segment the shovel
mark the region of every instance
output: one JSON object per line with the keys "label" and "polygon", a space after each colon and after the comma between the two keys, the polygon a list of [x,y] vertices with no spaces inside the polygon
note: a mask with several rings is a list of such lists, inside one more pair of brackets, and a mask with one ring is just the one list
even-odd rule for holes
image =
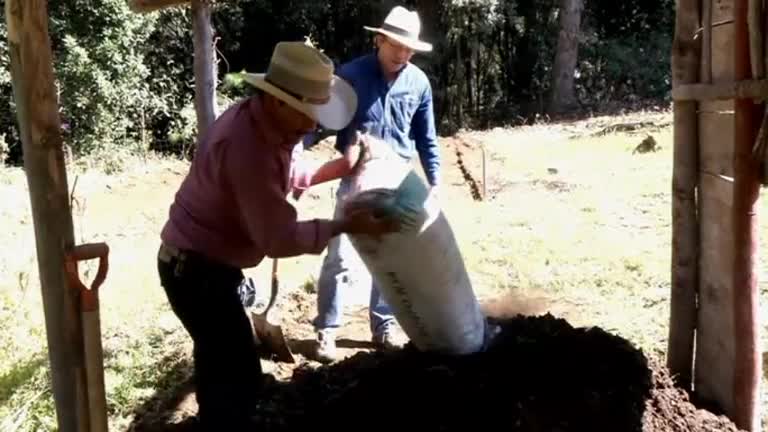
{"label": "shovel", "polygon": [[275,303],[278,294],[279,282],[277,272],[277,265],[278,261],[275,257],[273,261],[271,280],[271,292],[268,304],[263,312],[259,314],[252,313],[252,319],[255,335],[261,345],[269,352],[273,354],[276,361],[290,363],[295,363],[295,360],[289,347],[281,327],[276,323],[274,318],[270,313]]}
{"label": "shovel", "polygon": [[[109,247],[104,243],[81,244],[75,247],[65,255],[65,269],[70,287],[78,290],[80,297],[80,310],[82,323],[89,418],[90,432],[106,432],[108,428],[107,409],[105,393],[102,347],[99,308],[98,290],[107,276]],[[79,278],[78,269],[78,262],[99,258],[97,274],[91,284],[90,290]]]}

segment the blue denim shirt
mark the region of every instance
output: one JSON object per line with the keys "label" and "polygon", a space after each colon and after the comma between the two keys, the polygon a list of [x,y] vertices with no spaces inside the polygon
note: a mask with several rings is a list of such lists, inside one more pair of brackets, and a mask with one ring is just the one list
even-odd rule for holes
{"label": "blue denim shirt", "polygon": [[358,110],[349,125],[337,133],[336,148],[343,153],[357,130],[365,131],[391,144],[396,152],[409,162],[418,154],[429,185],[438,185],[440,181],[440,153],[437,141],[431,85],[425,73],[413,63],[407,64],[393,83],[388,83],[382,74],[376,52],[351,60],[337,69],[337,74],[349,82],[354,88],[358,97]]}

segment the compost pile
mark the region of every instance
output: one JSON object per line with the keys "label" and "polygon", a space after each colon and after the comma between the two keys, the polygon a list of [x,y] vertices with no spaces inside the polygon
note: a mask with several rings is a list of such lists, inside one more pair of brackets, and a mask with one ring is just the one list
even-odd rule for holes
{"label": "compost pile", "polygon": [[674,387],[669,375],[661,365],[651,362],[627,341],[597,328],[574,328],[564,320],[547,315],[538,317],[519,317],[498,321],[502,329],[489,351],[465,357],[447,357],[421,353],[412,348],[390,353],[359,353],[339,363],[315,369],[299,367],[290,383],[272,383],[253,418],[264,431],[297,430],[322,427],[367,430],[400,430],[407,425],[421,431],[509,430],[522,431],[646,431],[737,431],[727,419],[696,408],[690,403],[685,393]]}

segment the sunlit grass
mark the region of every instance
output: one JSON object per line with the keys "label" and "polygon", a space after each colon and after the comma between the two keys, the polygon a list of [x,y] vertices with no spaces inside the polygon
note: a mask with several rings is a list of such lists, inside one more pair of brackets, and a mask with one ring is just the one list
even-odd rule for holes
{"label": "sunlit grass", "polygon": [[[670,279],[672,128],[594,136],[595,130],[576,125],[539,125],[519,129],[469,133],[464,135],[471,147],[484,142],[487,151],[488,199],[474,202],[456,167],[447,167],[442,201],[478,295],[484,299],[505,296],[542,299],[544,308],[580,326],[599,326],[625,337],[649,353],[663,355],[666,341]],[[157,392],[164,392],[188,378],[190,342],[166,303],[165,295],[157,280],[155,259],[159,235],[171,199],[188,165],[176,160],[121,161],[119,174],[92,169],[98,162],[80,164],[92,170],[71,172],[70,182],[78,178],[73,213],[77,242],[106,241],[112,249],[110,274],[100,294],[107,394],[111,430],[124,430],[139,409],[151,403]],[[21,169],[0,168],[0,216],[6,224],[0,235],[5,248],[0,255],[0,428],[4,431],[43,431],[55,429],[55,418],[49,386],[47,347],[26,180]],[[312,293],[322,255],[281,260],[281,286]],[[332,185],[323,185],[297,203],[302,217],[329,217],[332,210]],[[480,153],[465,147],[463,159],[480,183]],[[631,154],[649,132],[662,148],[656,153]],[[269,266],[248,270],[263,285],[269,282]],[[443,140],[446,159],[453,153],[449,140]]]}

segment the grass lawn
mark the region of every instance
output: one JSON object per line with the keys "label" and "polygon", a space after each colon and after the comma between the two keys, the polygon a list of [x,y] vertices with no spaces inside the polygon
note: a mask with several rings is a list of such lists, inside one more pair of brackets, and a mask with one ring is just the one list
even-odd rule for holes
{"label": "grass lawn", "polygon": [[[651,355],[664,356],[669,305],[670,273],[672,139],[671,114],[652,116],[663,126],[634,133],[595,134],[602,126],[622,119],[605,118],[570,124],[555,124],[465,133],[441,140],[446,163],[441,201],[458,241],[479,298],[506,298],[498,307],[534,313],[549,311],[579,326],[598,326],[625,337]],[[73,214],[77,242],[106,241],[111,247],[111,270],[102,292],[101,315],[111,430],[125,430],[133,419],[135,410],[188,376],[190,342],[167,305],[156,276],[155,257],[159,232],[176,189],[188,166],[183,161],[147,158],[124,161],[120,171],[110,174],[95,168],[74,167],[69,176],[70,187],[77,176]],[[16,168],[0,168],[0,218],[5,221],[0,240],[5,246],[0,255],[0,431],[43,431],[56,429],[52,397],[48,384],[46,341],[28,193],[23,172]],[[281,280],[285,290],[312,291],[322,256],[306,256],[283,260]],[[333,185],[322,185],[296,204],[302,217],[326,217],[331,214]],[[481,145],[486,148],[486,200],[474,201],[457,165],[456,148],[476,181],[482,186]],[[662,148],[656,152],[637,154],[631,152],[650,133]],[[268,264],[247,272],[262,281],[268,281]],[[309,157],[328,158],[328,148],[310,152]],[[760,258],[761,277],[766,262]]]}

